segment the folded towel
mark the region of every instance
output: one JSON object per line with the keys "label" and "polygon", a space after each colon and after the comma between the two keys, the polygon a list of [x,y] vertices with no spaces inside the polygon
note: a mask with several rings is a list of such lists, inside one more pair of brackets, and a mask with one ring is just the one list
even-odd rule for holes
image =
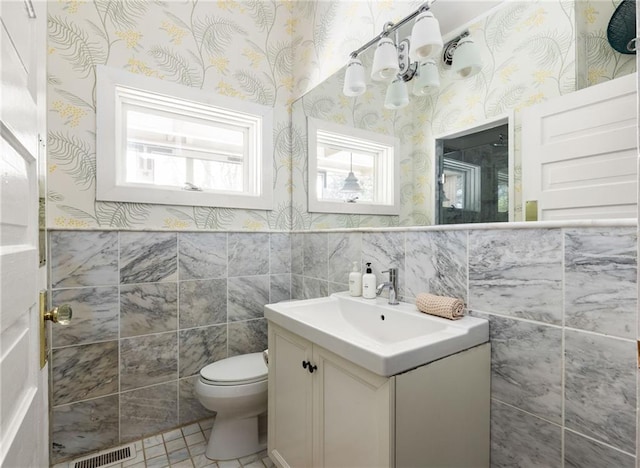
{"label": "folded towel", "polygon": [[268,367],[269,364],[268,349],[262,352],[262,355],[266,366]]}
{"label": "folded towel", "polygon": [[459,299],[448,297],[438,296],[426,293],[420,293],[416,299],[416,306],[421,312],[453,320],[461,319],[464,314],[464,303]]}

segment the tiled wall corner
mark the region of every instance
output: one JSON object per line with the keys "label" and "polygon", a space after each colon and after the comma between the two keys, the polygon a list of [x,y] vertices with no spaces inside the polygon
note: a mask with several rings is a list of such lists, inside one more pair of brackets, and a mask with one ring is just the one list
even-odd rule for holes
{"label": "tiled wall corner", "polygon": [[51,367],[53,410],[52,463],[208,417],[212,414],[202,407],[193,394],[193,387],[199,371],[205,365],[228,356],[261,351],[267,347],[267,325],[262,313],[264,304],[291,299],[292,236],[287,233],[216,233],[52,231],[50,235],[51,302],[56,305],[67,303],[73,307],[74,315],[69,327],[53,327]]}

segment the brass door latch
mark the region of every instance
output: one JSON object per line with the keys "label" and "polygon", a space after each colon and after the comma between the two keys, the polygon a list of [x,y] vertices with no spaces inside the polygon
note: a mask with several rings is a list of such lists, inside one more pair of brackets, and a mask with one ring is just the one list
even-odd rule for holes
{"label": "brass door latch", "polygon": [[72,318],[73,312],[70,306],[65,304],[47,311],[47,291],[41,291],[39,295],[40,334],[40,368],[43,368],[46,363],[48,358],[46,338],[46,324],[47,320],[61,325],[65,325],[69,324]]}

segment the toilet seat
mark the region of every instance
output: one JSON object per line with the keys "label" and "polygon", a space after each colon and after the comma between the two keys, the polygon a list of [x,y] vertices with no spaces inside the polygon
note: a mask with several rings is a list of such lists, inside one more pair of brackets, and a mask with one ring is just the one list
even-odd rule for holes
{"label": "toilet seat", "polygon": [[220,386],[231,386],[244,385],[264,381],[267,379],[268,369],[265,364],[262,353],[252,353],[248,354],[235,356],[218,361],[208,365],[201,369],[200,373],[201,381],[206,384]]}

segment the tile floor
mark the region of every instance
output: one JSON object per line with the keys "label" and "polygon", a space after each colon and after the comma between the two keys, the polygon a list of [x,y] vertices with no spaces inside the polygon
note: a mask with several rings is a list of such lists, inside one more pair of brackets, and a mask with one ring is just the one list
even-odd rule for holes
{"label": "tile floor", "polygon": [[[161,468],[165,467],[180,468],[271,468],[275,466],[268,457],[266,451],[244,457],[240,459],[215,462],[205,457],[206,444],[213,424],[213,419],[196,423],[134,442],[136,449],[136,458],[108,467],[125,468]],[[54,465],[53,468],[68,468],[68,463]]]}

